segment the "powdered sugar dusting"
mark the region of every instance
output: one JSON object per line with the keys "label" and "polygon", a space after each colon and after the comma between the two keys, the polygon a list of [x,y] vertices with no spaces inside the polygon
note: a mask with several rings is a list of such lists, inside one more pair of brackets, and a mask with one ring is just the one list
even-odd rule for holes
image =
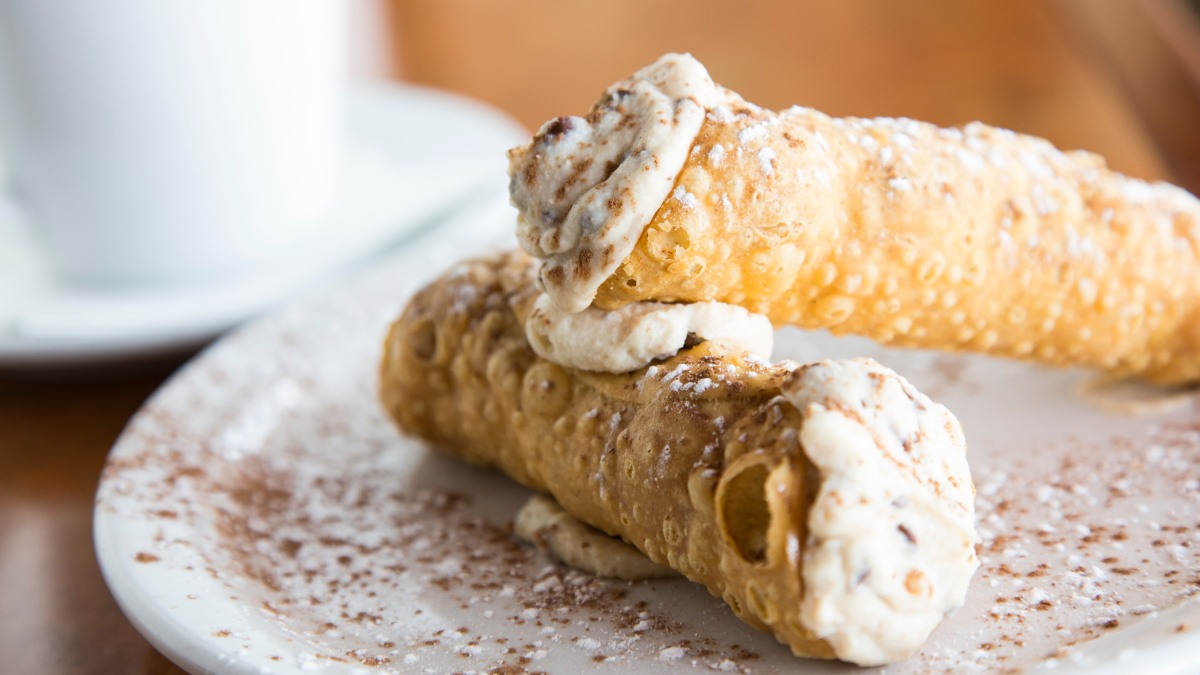
{"label": "powdered sugar dusting", "polygon": [[767,147],[760,150],[757,154],[762,172],[766,177],[770,177],[774,175],[774,161],[776,158],[776,152],[771,148]]}

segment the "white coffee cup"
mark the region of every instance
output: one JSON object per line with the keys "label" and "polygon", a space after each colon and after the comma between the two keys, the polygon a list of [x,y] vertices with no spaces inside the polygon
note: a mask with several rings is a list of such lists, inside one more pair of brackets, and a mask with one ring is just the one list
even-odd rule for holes
{"label": "white coffee cup", "polygon": [[251,266],[314,234],[338,193],[341,167],[345,32],[345,0],[0,0],[0,146],[14,190],[65,276],[82,282],[155,282],[197,279]]}

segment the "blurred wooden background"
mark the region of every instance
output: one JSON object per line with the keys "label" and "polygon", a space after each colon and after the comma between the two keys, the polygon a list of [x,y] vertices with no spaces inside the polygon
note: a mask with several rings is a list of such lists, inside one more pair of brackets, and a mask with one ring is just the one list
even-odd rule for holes
{"label": "blurred wooden background", "polygon": [[[384,68],[410,81],[452,89],[498,105],[532,129],[558,114],[582,114],[605,87],[668,51],[690,51],[707,64],[715,79],[761,105],[779,109],[798,102],[838,116],[907,116],[951,126],[977,120],[1047,137],[1063,148],[1086,148],[1106,155],[1114,168],[1147,179],[1168,179],[1200,191],[1200,34],[1194,14],[1176,0],[748,0],[737,2],[690,0],[584,2],[537,0],[377,0],[391,50]],[[103,376],[100,380],[32,381],[0,372],[0,673],[182,673],[149,646],[124,619],[104,587],[90,549],[91,498],[103,458],[123,423],[176,364]]]}
{"label": "blurred wooden background", "polygon": [[[395,38],[395,70],[406,79],[463,92],[500,106],[533,130],[555,115],[584,113],[604,88],[668,51],[689,51],[707,65],[714,79],[764,107],[780,109],[799,102],[836,116],[906,116],[949,126],[977,120],[1048,138],[1063,149],[1083,148],[1105,155],[1114,169],[1149,179],[1171,179],[1193,185],[1200,148],[1199,108],[1196,85],[1200,76],[1200,43],[1195,19],[1182,3],[1159,0],[1011,0],[886,2],[881,0],[800,1],[618,0],[602,3],[532,1],[499,3],[482,0],[392,0],[387,13]],[[1186,72],[1184,55],[1190,47],[1193,71]]]}

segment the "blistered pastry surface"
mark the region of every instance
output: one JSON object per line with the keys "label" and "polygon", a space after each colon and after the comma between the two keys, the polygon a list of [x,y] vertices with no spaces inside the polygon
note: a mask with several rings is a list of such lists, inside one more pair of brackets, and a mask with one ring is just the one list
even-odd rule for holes
{"label": "blistered pastry surface", "polygon": [[705,68],[689,55],[668,54],[624,81],[611,86],[586,117],[559,117],[542,126],[529,146],[510,150],[510,196],[519,213],[517,232],[520,245],[529,254],[542,260],[540,275],[550,297],[561,310],[575,313],[590,305],[597,288],[629,254],[644,228],[670,191],[704,118],[706,108],[731,98],[730,93],[714,85]]}
{"label": "blistered pastry surface", "polygon": [[1180,188],[1128,178],[1107,169],[1101,157],[1082,152],[1061,153],[1046,141],[977,123],[950,130],[906,119],[835,119],[810,109],[795,107],[781,112],[719,108],[711,110],[672,192],[646,228],[631,255],[598,292],[596,303],[608,308],[636,300],[683,301],[720,300],[770,315],[774,323],[860,334],[900,346],[979,351],[1063,365],[1082,364],[1168,383],[1200,378],[1200,264],[1200,202]]}
{"label": "blistered pastry surface", "polygon": [[968,585],[979,564],[974,548],[979,539],[974,526],[974,497],[962,428],[952,414],[888,369],[869,359],[818,362],[800,367],[783,386],[784,396],[805,415],[799,441],[820,475],[820,487],[810,511],[801,569],[806,590],[799,614],[804,625],[831,644],[839,658],[861,664],[884,664],[900,660],[915,652],[944,617],[963,605]]}
{"label": "blistered pastry surface", "polygon": [[477,464],[498,467],[514,479],[553,496],[564,509],[583,522],[628,541],[654,561],[671,567],[728,601],[739,617],[753,626],[776,633],[799,654],[829,658],[834,654],[825,641],[814,638],[796,619],[800,581],[785,551],[788,537],[803,539],[803,519],[780,518],[769,565],[740,557],[717,525],[717,488],[729,464],[756,460],[778,469],[785,489],[771,494],[785,512],[803,508],[805,464],[797,442],[801,416],[778,395],[788,369],[706,351],[706,343],[636,373],[613,375],[570,370],[538,358],[526,340],[522,324],[538,294],[530,279],[531,262],[520,255],[503,259],[465,263],[416,295],[386,340],[381,376],[381,401],[403,430],[433,442],[435,447]]}
{"label": "blistered pastry surface", "polygon": [[573,314],[559,310],[548,295],[543,293],[537,299],[525,326],[530,345],[540,357],[566,367],[617,374],[633,371],[648,365],[654,360],[672,355],[681,350],[690,338],[719,343],[733,352],[748,352],[769,360],[773,343],[773,328],[766,316],[751,313],[738,306],[715,302],[676,304],[636,302],[611,310],[589,307]]}
{"label": "blistered pastry surface", "polygon": [[[499,468],[525,484],[551,494],[573,517],[628,541],[653,560],[705,585],[747,623],[772,633],[801,655],[879,663],[880,656],[855,644],[839,648],[813,630],[803,613],[808,596],[824,597],[827,587],[808,585],[803,575],[812,519],[809,515],[823,478],[802,446],[809,415],[820,421],[821,410],[807,404],[807,392],[819,392],[822,403],[859,398],[858,383],[814,383],[811,376],[796,381],[794,362],[777,365],[706,342],[636,372],[618,376],[567,369],[537,357],[526,340],[522,324],[537,296],[526,257],[513,255],[463,264],[416,295],[386,340],[380,398],[401,427],[468,461]],[[886,660],[902,659],[918,646],[953,605],[951,591],[919,611],[906,608],[914,620],[902,645],[886,644]],[[951,440],[935,435],[920,448],[955,467],[948,475],[969,487],[960,433]],[[934,522],[912,527],[923,534],[941,526],[940,513],[922,502],[911,483],[899,485],[918,505],[905,518],[932,518]],[[896,560],[907,560],[904,537],[878,541],[876,551],[894,547]],[[914,405],[908,397],[882,404],[900,406],[899,418]],[[958,424],[943,409],[929,413],[941,424]],[[800,409],[784,396],[788,388],[807,405]],[[922,475],[938,475],[938,469],[916,461]],[[834,640],[850,633],[844,624],[828,633]],[[858,460],[879,463],[893,458],[878,455]],[[869,372],[881,376],[891,372],[875,364]],[[954,493],[949,511],[963,506]],[[930,537],[928,552],[943,550]],[[881,420],[892,421],[889,411],[877,411]],[[868,394],[866,400],[879,405],[881,398]],[[965,521],[971,527],[968,494]]]}

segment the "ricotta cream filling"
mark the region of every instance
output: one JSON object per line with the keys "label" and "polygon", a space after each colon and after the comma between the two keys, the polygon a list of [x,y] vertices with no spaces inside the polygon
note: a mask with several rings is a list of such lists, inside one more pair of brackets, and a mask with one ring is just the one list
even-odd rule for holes
{"label": "ricotta cream filling", "polygon": [[963,605],[969,580],[979,565],[973,546],[980,540],[974,528],[974,492],[965,455],[966,447],[960,424],[944,406],[935,403],[894,372],[867,358],[809,364],[797,370],[783,389],[788,400],[806,415],[799,437],[805,453],[821,474],[820,488],[808,516],[808,537],[802,559],[803,596],[800,618],[805,627],[829,643],[839,658],[862,665],[879,665],[904,659],[913,654],[948,613]]}
{"label": "ricotta cream filling", "polygon": [[598,576],[630,580],[638,580],[681,576],[677,571],[654,563],[634,546],[589,526],[570,515],[553,498],[533,494],[519,512],[514,521],[514,535],[535,545],[541,550],[570,566]]}
{"label": "ricotta cream filling", "polygon": [[632,251],[640,235],[669,194],[705,118],[707,108],[741,99],[713,83],[704,66],[689,55],[668,54],[624,81],[610,87],[586,117],[559,117],[543,125],[529,145],[509,151],[510,197],[519,212],[516,234],[523,250],[541,260],[540,277],[554,304],[565,312],[579,312],[591,304],[597,290]]}
{"label": "ricotta cream filling", "polygon": [[566,367],[598,372],[621,373],[636,370],[659,358],[675,354],[684,347],[690,333],[704,340],[720,343],[734,351],[750,352],[769,360],[773,345],[773,327],[765,315],[752,313],[741,307],[718,302],[671,304],[652,302],[635,302],[614,310],[604,310],[591,306],[578,312],[570,313],[559,309],[548,294],[543,293],[536,299],[533,310],[526,322],[526,336],[535,352],[543,358]]}

